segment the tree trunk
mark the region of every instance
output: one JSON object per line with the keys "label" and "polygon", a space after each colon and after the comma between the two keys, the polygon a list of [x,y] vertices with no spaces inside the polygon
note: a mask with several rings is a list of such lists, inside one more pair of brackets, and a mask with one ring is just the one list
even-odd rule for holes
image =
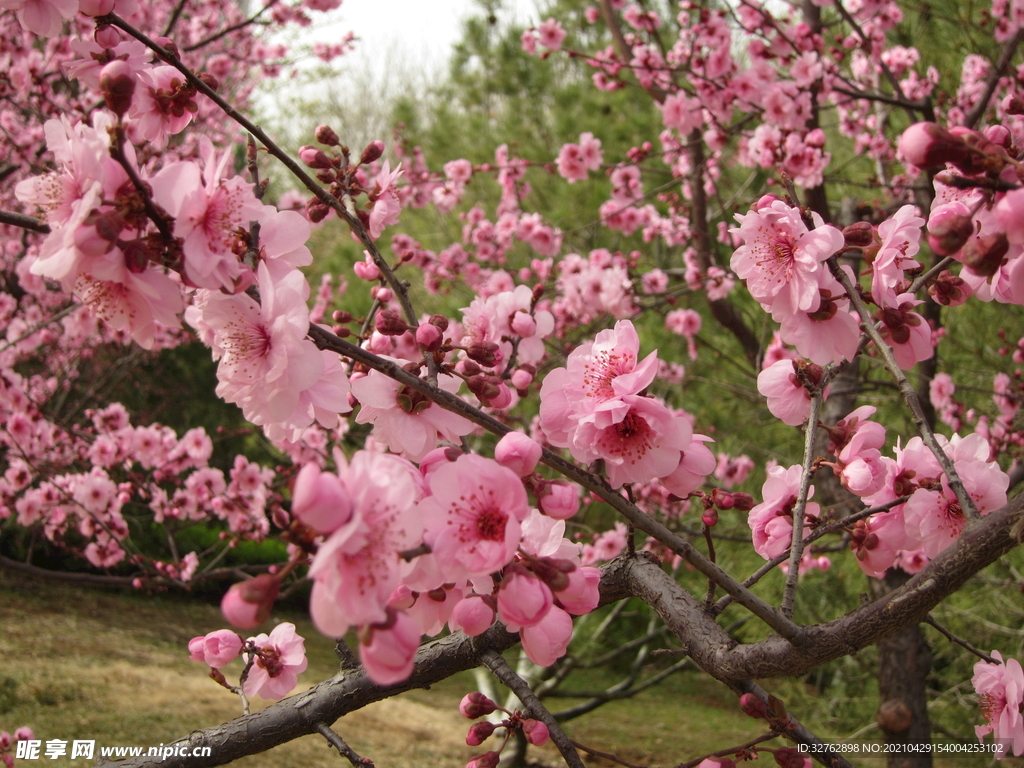
{"label": "tree trunk", "polygon": [[[919,625],[911,625],[878,642],[880,706],[876,716],[889,750],[887,768],[932,768],[932,758],[929,752],[907,752],[906,745],[931,743],[931,728],[927,708],[926,678],[932,667],[930,650]],[[907,582],[911,576],[902,570],[894,568],[888,571],[883,579],[871,579],[872,591],[875,597],[887,594]]]}

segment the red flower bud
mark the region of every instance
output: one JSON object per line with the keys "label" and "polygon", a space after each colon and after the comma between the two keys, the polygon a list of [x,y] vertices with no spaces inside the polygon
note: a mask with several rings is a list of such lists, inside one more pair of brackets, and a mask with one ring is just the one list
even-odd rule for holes
{"label": "red flower bud", "polygon": [[338,146],[340,142],[339,138],[335,132],[327,125],[319,125],[315,130],[314,136],[318,142],[327,146]]}
{"label": "red flower bud", "polygon": [[401,317],[397,311],[389,309],[384,309],[375,317],[375,327],[377,331],[383,335],[390,336],[400,336],[411,329],[408,325]]}
{"label": "red flower bud", "polygon": [[366,146],[361,156],[360,161],[361,164],[367,164],[373,162],[382,156],[385,146],[383,142],[379,140],[375,140]]}

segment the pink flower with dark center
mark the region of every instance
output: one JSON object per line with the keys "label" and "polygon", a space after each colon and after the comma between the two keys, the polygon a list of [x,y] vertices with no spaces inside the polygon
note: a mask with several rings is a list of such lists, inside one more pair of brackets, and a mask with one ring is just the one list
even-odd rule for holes
{"label": "pink flower with dark center", "polygon": [[677,415],[653,399],[634,395],[626,395],[620,401],[628,410],[616,420],[619,413],[597,412],[581,419],[570,448],[575,459],[587,464],[603,458],[611,487],[617,488],[626,483],[643,482],[671,474],[678,466],[681,452],[691,444],[692,427],[688,419]]}
{"label": "pink flower with dark center", "polygon": [[550,18],[538,26],[538,43],[552,51],[560,50],[567,33],[562,28],[560,22],[552,18]]}
{"label": "pink flower with dark center", "polygon": [[[278,700],[288,695],[297,683],[297,675],[306,670],[308,664],[304,647],[304,639],[296,633],[294,624],[283,623],[276,626],[269,635],[261,634],[249,640],[259,649],[242,689],[247,696],[259,696],[265,699]],[[248,663],[251,654],[243,654],[243,659]]]}
{"label": "pink flower with dark center", "polygon": [[135,95],[129,115],[142,138],[153,143],[157,147],[164,147],[168,136],[181,132],[190,122],[198,111],[197,90],[185,80],[178,70],[169,65],[162,65],[138,72],[138,77],[141,81],[141,87],[136,88]]}
{"label": "pink flower with dark center", "polygon": [[[1010,740],[1013,756],[1024,754],[1024,715],[1020,712],[1024,706],[1024,670],[1015,658],[1004,663],[1001,654],[994,650],[991,655],[998,663],[994,664],[982,661],[975,664],[972,684],[979,696],[979,708],[987,721],[986,725],[974,727],[980,742],[991,732],[996,740]],[[1005,748],[997,756],[1000,760],[1009,751]]]}
{"label": "pink flower with dark center", "polygon": [[569,448],[580,419],[592,413],[603,412],[611,422],[621,420],[630,409],[621,399],[627,395],[636,395],[651,384],[658,372],[657,354],[653,352],[638,363],[639,339],[631,322],[621,319],[613,329],[601,331],[594,341],[583,344],[570,354],[566,367],[552,370],[542,383],[540,417],[542,426],[551,444]]}
{"label": "pink flower with dark center", "polygon": [[520,543],[522,522],[529,512],[528,500],[522,482],[516,474],[490,459],[471,454],[462,454],[456,461],[440,466],[429,476],[428,481],[432,494],[419,503],[417,510],[426,525],[425,541],[430,546],[446,582],[456,582],[472,576],[485,576],[499,570],[511,561]]}
{"label": "pink flower with dark center", "polygon": [[736,215],[741,227],[729,231],[741,237],[744,243],[733,255],[730,265],[738,277],[747,281],[747,286],[754,298],[763,304],[770,305],[782,291],[788,292],[792,309],[806,312],[817,310],[819,305],[818,278],[822,262],[845,245],[842,233],[834,227],[825,225],[820,216],[812,214],[815,228],[809,231],[797,209],[788,206],[779,199],[769,205],[745,215]]}

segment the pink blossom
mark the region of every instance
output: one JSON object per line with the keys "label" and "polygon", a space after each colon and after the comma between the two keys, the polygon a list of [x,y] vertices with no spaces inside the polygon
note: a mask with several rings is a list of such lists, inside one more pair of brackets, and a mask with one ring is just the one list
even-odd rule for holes
{"label": "pink blossom", "polygon": [[716,464],[715,455],[703,444],[707,442],[713,442],[709,437],[694,433],[688,446],[684,447],[677,466],[671,473],[660,478],[661,484],[671,493],[680,498],[685,498],[703,484],[707,475],[714,471]]}
{"label": "pink blossom", "polygon": [[129,116],[140,136],[158,147],[162,147],[166,144],[168,136],[181,132],[192,120],[199,108],[196,100],[197,92],[176,68],[169,65],[161,65],[137,72],[142,85],[136,89]]}
{"label": "pink blossom", "polygon": [[537,746],[541,746],[545,744],[550,740],[549,729],[543,722],[533,719],[525,719],[522,724],[523,730],[529,743]]}
{"label": "pink blossom", "polygon": [[596,608],[600,600],[599,587],[602,572],[596,568],[580,566],[567,574],[569,583],[565,589],[555,591],[554,596],[557,606],[574,615],[583,615],[591,612]]}
{"label": "pink blossom", "polygon": [[650,385],[656,375],[658,367],[656,351],[638,362],[639,338],[631,322],[621,319],[613,329],[601,331],[594,341],[583,344],[569,355],[566,368],[552,370],[542,383],[540,417],[542,426],[550,442],[558,447],[569,447],[582,417],[599,412],[606,415],[610,422],[621,421],[630,408],[621,399],[627,395],[635,395]]}
{"label": "pink blossom", "polygon": [[352,626],[379,623],[385,620],[387,602],[400,580],[403,562],[399,554],[422,543],[423,522],[413,507],[420,494],[414,467],[396,456],[359,451],[341,472],[343,483],[352,500],[353,513],[349,521],[333,532],[317,553],[309,573],[314,582],[310,605],[312,617],[319,630],[331,636],[340,637]]}
{"label": "pink blossom", "polygon": [[757,381],[758,391],[767,398],[768,411],[788,425],[797,427],[809,417],[811,404],[811,396],[800,380],[796,372],[796,368],[793,360],[780,360],[760,372]]}
{"label": "pink blossom", "polygon": [[242,629],[250,629],[256,627],[268,618],[278,595],[280,586],[279,581],[269,574],[263,574],[235,584],[226,592],[221,604],[222,615],[233,625]]}
{"label": "pink blossom", "polygon": [[[755,551],[767,560],[776,557],[789,549],[792,541],[793,511],[799,492],[802,470],[800,464],[787,468],[777,466],[769,469],[767,479],[762,489],[763,502],[752,508],[748,516],[748,524],[753,532],[753,543]],[[811,523],[820,516],[820,505],[809,501],[805,506],[804,535],[808,535],[812,527]],[[812,485],[807,496],[812,497],[814,489]]]}
{"label": "pink blossom", "polygon": [[447,581],[456,581],[473,576],[484,576],[499,570],[511,561],[520,543],[521,523],[529,512],[526,494],[521,481],[512,471],[487,458],[464,453],[456,461],[441,466],[429,476],[428,481],[432,494],[419,503],[418,513],[426,526],[425,540],[434,553]]}
{"label": "pink blossom", "polygon": [[[373,423],[375,438],[393,451],[404,455],[413,461],[418,461],[436,446],[439,438],[458,443],[460,437],[470,433],[474,427],[471,422],[436,405],[387,376],[371,370],[366,377],[357,379],[351,383],[352,393],[362,405],[356,417],[356,423]],[[438,377],[438,386],[450,392],[457,391],[460,381],[454,377],[443,375]]]}
{"label": "pink blossom", "polygon": [[538,25],[538,43],[552,51],[559,51],[567,33],[562,28],[560,23],[552,17]]}
{"label": "pink blossom", "polygon": [[586,464],[603,458],[611,487],[617,488],[626,483],[643,482],[671,474],[678,466],[681,452],[691,444],[692,428],[689,419],[678,415],[651,398],[627,394],[618,401],[627,411],[598,411],[581,419],[569,449],[575,459]]}
{"label": "pink blossom", "polygon": [[819,306],[818,277],[822,262],[844,246],[844,238],[837,228],[825,225],[818,215],[813,213],[815,229],[808,230],[797,209],[787,206],[779,199],[769,205],[745,215],[735,215],[741,226],[730,231],[742,238],[744,244],[732,255],[731,267],[740,278],[747,281],[747,286],[754,298],[769,306],[780,293],[787,292],[794,310],[815,311]]}
{"label": "pink blossom", "polygon": [[537,498],[539,507],[544,514],[554,519],[563,520],[574,516],[579,509],[580,503],[578,486],[562,481],[545,482]]}
{"label": "pink blossom", "polygon": [[921,231],[925,223],[924,219],[917,215],[916,206],[907,205],[900,208],[894,216],[878,226],[878,234],[882,241],[877,254],[871,264],[872,274],[872,296],[877,304],[885,307],[898,305],[897,290],[904,278],[905,270],[922,266],[912,257],[919,251]]}
{"label": "pink blossom", "polygon": [[[994,650],[991,655],[998,663],[980,661],[975,664],[972,684],[979,697],[979,708],[987,721],[986,725],[974,727],[980,742],[991,732],[997,741],[1003,740],[1012,741],[1012,752],[1016,757],[1024,753],[1024,717],[1021,713],[1021,708],[1024,703],[1024,672],[1016,658],[1004,663],[1001,654]],[[996,756],[1000,759],[1005,756],[1008,750],[1004,747]]]}
{"label": "pink blossom", "polygon": [[385,227],[397,223],[402,208],[395,186],[397,180],[402,171],[400,164],[394,171],[390,171],[389,161],[385,161],[382,169],[375,180],[375,186],[370,198],[374,201],[369,217],[369,233],[371,238],[375,240],[379,239]]}
{"label": "pink blossom", "polygon": [[387,622],[369,627],[360,643],[360,657],[370,679],[379,685],[391,685],[404,681],[412,672],[421,637],[419,626],[412,618],[403,612],[390,609]]}
{"label": "pink blossom", "polygon": [[75,14],[78,9],[78,0],[1,0],[0,7],[10,10],[15,11],[19,22],[24,29],[41,37],[54,37],[60,34],[62,29],[64,20],[74,18]]}
{"label": "pink blossom", "polygon": [[212,632],[203,637],[198,637],[189,642],[190,655],[193,660],[201,661],[214,668],[222,668],[239,656],[243,643],[242,639],[233,631],[224,629]]}
{"label": "pink blossom", "polygon": [[670,312],[666,315],[665,326],[668,330],[683,336],[687,339],[689,356],[691,360],[697,360],[697,353],[694,338],[701,328],[702,320],[700,316],[696,311],[688,309],[677,309]]}
{"label": "pink blossom", "polygon": [[[276,626],[269,635],[261,634],[249,639],[258,649],[248,675],[243,685],[243,690],[247,696],[259,696],[266,699],[278,700],[289,694],[296,684],[298,675],[306,670],[308,663],[305,653],[303,638],[296,633],[294,624],[283,623]],[[248,662],[251,654],[243,654],[243,659]]]}

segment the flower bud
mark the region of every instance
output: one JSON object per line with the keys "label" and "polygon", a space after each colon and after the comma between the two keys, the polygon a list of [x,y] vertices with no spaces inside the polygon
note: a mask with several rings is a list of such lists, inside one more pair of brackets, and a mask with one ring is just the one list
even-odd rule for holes
{"label": "flower bud", "polygon": [[330,207],[320,201],[319,198],[313,197],[307,202],[306,209],[307,218],[313,223],[318,223],[324,220],[329,214],[331,210]]}
{"label": "flower bud", "polygon": [[493,367],[502,361],[503,356],[498,345],[493,342],[483,341],[474,341],[466,349],[467,356],[472,360],[484,367]]}
{"label": "flower bud", "polygon": [[928,234],[927,238],[929,246],[934,253],[941,256],[950,256],[960,251],[974,232],[974,224],[970,217],[959,213],[941,211],[931,217],[927,227]]}
{"label": "flower bud", "polygon": [[94,17],[107,15],[113,12],[115,4],[115,0],[80,0],[78,10],[88,16]]}
{"label": "flower bud", "polygon": [[709,527],[714,527],[718,522],[718,511],[712,507],[707,510],[705,510],[702,516],[702,522]]}
{"label": "flower bud", "polygon": [[538,492],[537,499],[541,512],[550,517],[560,520],[567,519],[575,515],[579,508],[579,496],[575,487],[564,481],[545,482],[543,486]]}
{"label": "flower bud", "polygon": [[428,322],[436,327],[443,332],[447,330],[449,323],[448,318],[443,315],[435,314],[429,318]]}
{"label": "flower bud", "polygon": [[756,694],[750,693],[746,693],[741,696],[739,701],[741,710],[747,715],[756,719],[767,719],[768,711],[767,705]]}
{"label": "flower bud", "polygon": [[207,72],[199,72],[196,77],[209,88],[214,91],[219,90],[219,80],[213,75]]}
{"label": "flower bud", "polygon": [[902,134],[898,145],[899,151],[907,162],[922,169],[935,168],[963,157],[970,152],[962,140],[943,127],[931,122],[920,122],[911,126]]}
{"label": "flower bud", "polygon": [[386,336],[400,336],[411,329],[396,310],[384,309],[375,317],[375,327],[378,332]]}
{"label": "flower bud", "polygon": [[734,508],[740,511],[745,511],[749,512],[755,505],[755,501],[751,494],[739,492],[731,492]]}
{"label": "flower bud", "polygon": [[497,705],[483,693],[477,692],[472,692],[463,697],[460,703],[459,708],[460,713],[465,717],[469,719],[475,719],[489,715],[497,709]]}
{"label": "flower bud", "polygon": [[417,327],[415,335],[417,343],[429,352],[437,351],[442,346],[443,340],[443,332],[434,325],[429,323],[424,323]]}
{"label": "flower bud", "polygon": [[861,221],[850,225],[844,228],[842,232],[846,245],[852,247],[867,247],[873,243],[875,236],[875,229],[869,222]]}
{"label": "flower bud", "polygon": [[279,592],[279,581],[269,574],[262,574],[251,579],[232,585],[222,600],[221,609],[224,616],[233,625],[242,629],[251,629],[264,622],[269,616]]}
{"label": "flower bud", "polygon": [[461,629],[467,636],[474,637],[483,633],[494,623],[495,615],[495,605],[492,597],[473,594],[465,597],[455,605],[448,625],[454,630]]}
{"label": "flower bud", "polygon": [[521,368],[519,368],[512,372],[510,380],[513,386],[516,390],[521,392],[526,389],[532,384],[534,377],[532,373]]}
{"label": "flower bud", "polygon": [[478,746],[491,736],[493,732],[500,725],[482,720],[473,724],[470,728],[466,738],[466,744],[470,746]]}
{"label": "flower bud", "polygon": [[318,125],[314,131],[315,138],[318,142],[327,146],[338,146],[340,142],[339,138],[332,128],[326,125]]}
{"label": "flower bud", "polygon": [[135,75],[131,67],[125,60],[119,58],[111,61],[103,67],[100,73],[100,89],[107,107],[119,117],[123,117],[131,107],[136,81]]}
{"label": "flower bud", "polygon": [[117,28],[106,24],[98,24],[94,36],[94,40],[100,47],[108,50],[116,47],[121,42],[121,35]]}
{"label": "flower bud", "polygon": [[315,169],[330,169],[332,165],[330,158],[320,149],[309,145],[305,145],[299,149],[299,157],[302,162],[309,167]]}
{"label": "flower bud", "polygon": [[1000,233],[979,237],[965,245],[961,253],[961,262],[975,274],[984,277],[991,277],[999,270],[1009,249],[1009,243],[1005,233]]}
{"label": "flower bud", "polygon": [[514,315],[510,324],[511,330],[518,335],[524,338],[529,338],[536,334],[537,326],[536,321],[528,312],[518,311]]}
{"label": "flower bud", "polygon": [[539,462],[543,449],[535,440],[520,432],[509,432],[501,438],[495,448],[494,457],[498,463],[514,472],[521,477],[531,474]]}
{"label": "flower bud", "polygon": [[500,754],[496,751],[490,751],[479,756],[475,757],[467,764],[466,768],[497,768],[500,760]]}
{"label": "flower bud", "polygon": [[180,60],[180,52],[176,42],[170,38],[163,36],[154,37],[154,42],[168,53],[171,57],[171,58]]}
{"label": "flower bud", "polygon": [[545,744],[550,740],[549,730],[545,723],[541,721],[533,719],[526,719],[522,721],[523,732],[529,742],[537,747]]}
{"label": "flower bud", "polygon": [[382,156],[385,146],[383,142],[379,140],[375,140],[366,146],[360,158],[360,164],[367,164],[373,162]]}
{"label": "flower bud", "polygon": [[351,518],[353,507],[352,499],[336,474],[322,472],[316,462],[310,462],[302,467],[296,478],[292,495],[292,513],[305,525],[311,528],[319,534],[328,535],[342,526]]}

